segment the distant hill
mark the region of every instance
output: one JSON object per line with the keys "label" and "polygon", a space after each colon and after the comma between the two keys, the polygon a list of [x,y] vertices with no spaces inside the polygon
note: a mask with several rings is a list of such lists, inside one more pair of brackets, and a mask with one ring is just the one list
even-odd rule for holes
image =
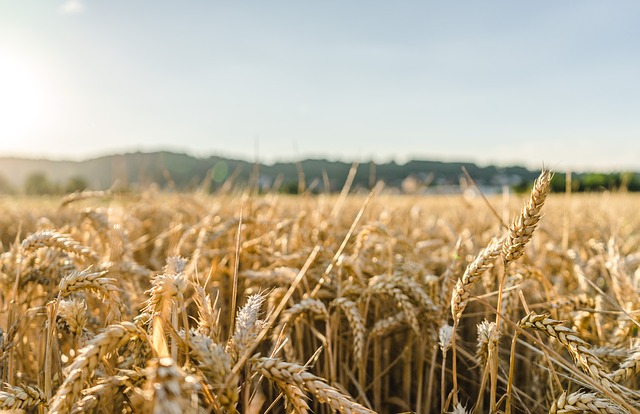
{"label": "distant hill", "polygon": [[[277,188],[285,192],[297,192],[301,180],[306,188],[310,188],[314,191],[325,191],[325,185],[331,191],[339,191],[343,186],[351,168],[349,163],[319,159],[309,159],[298,162],[280,162],[272,164],[256,164],[245,161],[214,156],[199,158],[184,154],[162,151],[146,153],[141,152],[110,155],[82,161],[58,161],[38,159],[0,158],[0,193],[4,184],[22,190],[28,177],[36,173],[44,174],[49,181],[60,186],[74,178],[82,178],[90,189],[107,189],[116,181],[123,185],[138,188],[155,183],[162,187],[172,186],[180,190],[193,189],[204,184],[213,192],[231,180],[234,186],[258,185],[263,189]],[[379,164],[365,163],[359,165],[354,179],[353,188],[367,189],[378,180],[384,181],[388,187],[414,192],[429,188],[444,191],[448,188],[459,188],[463,167],[486,192],[497,191],[505,185],[513,186],[527,185],[535,179],[539,172],[516,166],[509,167],[479,166],[473,163],[413,160],[403,164],[392,162]]]}
{"label": "distant hill", "polygon": [[[323,191],[326,183],[331,191],[338,191],[343,187],[352,164],[343,162],[318,159],[309,159],[299,162],[280,162],[272,164],[255,164],[245,161],[212,156],[205,158],[170,152],[159,152],[145,153],[138,152],[105,156],[84,161],[58,161],[38,159],[0,158],[0,174],[13,188],[20,188],[31,174],[42,173],[52,182],[62,184],[75,177],[83,177],[91,189],[104,189],[110,187],[115,180],[125,185],[144,186],[153,183],[165,186],[171,181],[179,189],[195,188],[209,176],[213,191],[231,178],[236,185],[247,185],[252,179],[265,189],[277,184],[283,191],[295,192],[303,173],[305,185]],[[366,163],[359,166],[354,181],[354,187],[369,188],[372,182],[383,180],[390,187],[400,187],[407,178],[415,185],[458,185],[463,166],[482,185],[502,185],[506,181],[530,180],[538,174],[521,167],[498,168],[493,166],[481,167],[471,163],[428,161],[413,160],[404,164],[392,162],[381,164]]]}

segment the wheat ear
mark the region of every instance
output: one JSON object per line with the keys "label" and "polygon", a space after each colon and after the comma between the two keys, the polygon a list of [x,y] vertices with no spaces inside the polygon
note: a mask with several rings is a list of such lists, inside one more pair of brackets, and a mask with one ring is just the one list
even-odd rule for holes
{"label": "wheat ear", "polygon": [[[187,281],[182,272],[186,263],[184,260],[178,257],[167,258],[167,264],[164,270],[164,274],[155,276],[152,280],[152,288],[146,292],[150,296],[143,311],[152,314],[152,347],[156,355],[160,357],[169,356],[169,349],[166,336],[167,330],[164,325],[173,322],[177,322],[177,310],[175,305],[176,301],[182,302],[183,295],[187,287]],[[175,346],[172,345],[172,354],[175,354]]]}
{"label": "wheat ear", "polygon": [[63,414],[67,414],[79,395],[86,381],[93,376],[93,372],[100,362],[103,357],[125,344],[131,339],[138,336],[141,332],[136,325],[130,322],[121,322],[120,324],[112,325],[108,327],[101,333],[96,336],[83,348],[79,350],[77,356],[68,368],[68,375],[53,397],[50,403],[50,414],[58,413]]}
{"label": "wheat ear", "polygon": [[405,314],[405,320],[416,334],[420,334],[421,332],[420,325],[418,319],[418,314],[417,310],[409,296],[404,293],[403,290],[396,286],[393,280],[389,278],[382,277],[378,278],[373,278],[370,280],[368,288],[363,293],[362,298],[367,294],[387,295],[391,297],[395,300],[397,305]]}
{"label": "wheat ear", "polygon": [[5,383],[1,392],[0,390],[0,409],[13,411],[24,410],[41,405],[47,405],[47,400],[43,391],[36,387],[32,386],[16,386]]}
{"label": "wheat ear", "polygon": [[74,299],[72,300],[63,300],[58,302],[57,315],[58,331],[67,332],[71,334],[72,338],[77,344],[82,345],[90,334],[86,327],[88,318],[86,303],[82,300]]}
{"label": "wheat ear", "polygon": [[405,326],[406,322],[406,316],[404,312],[399,312],[394,315],[376,321],[372,328],[369,332],[369,338],[381,337],[401,328]]}
{"label": "wheat ear", "polygon": [[116,279],[105,277],[106,272],[91,272],[87,269],[82,271],[75,271],[63,277],[59,284],[59,296],[62,298],[68,296],[70,293],[82,290],[87,290],[97,293],[99,296],[104,297],[108,296],[112,292],[119,291],[115,284]]}
{"label": "wheat ear", "polygon": [[458,280],[452,293],[451,302],[451,310],[454,321],[454,325],[457,325],[468,303],[472,288],[476,285],[484,273],[493,267],[493,263],[500,253],[500,245],[497,241],[493,240],[486,248],[479,252],[475,259],[467,267],[462,277]]}
{"label": "wheat ear", "polygon": [[354,341],[353,352],[355,361],[359,364],[362,360],[366,335],[365,322],[355,302],[352,301],[344,297],[341,297],[334,300],[332,304],[340,307],[346,316],[353,333]]}
{"label": "wheat ear", "polygon": [[22,251],[29,252],[45,247],[57,249],[66,253],[94,261],[98,261],[98,255],[91,249],[74,240],[70,235],[50,230],[44,230],[32,234],[23,240],[22,245]]}
{"label": "wheat ear", "polygon": [[580,338],[578,333],[571,329],[562,325],[562,322],[551,318],[547,315],[539,315],[532,312],[519,321],[518,325],[525,328],[532,328],[543,332],[549,336],[557,339],[569,352],[578,365],[589,375],[606,389],[611,391],[612,385],[609,376],[601,360],[591,353],[589,344]]}
{"label": "wheat ear", "polygon": [[132,379],[128,376],[123,375],[119,376],[114,376],[100,379],[98,385],[82,390],[82,397],[79,401],[75,402],[71,410],[70,414],[81,414],[89,412],[99,412],[97,409],[101,403],[107,401],[112,398],[118,389],[118,387],[132,382]]}
{"label": "wheat ear", "polygon": [[266,297],[261,294],[256,294],[248,297],[246,304],[239,310],[236,317],[234,333],[227,346],[227,350],[236,360],[238,355],[241,355],[246,349],[252,345],[261,329],[263,328],[264,322],[259,319],[261,309]]}
{"label": "wheat ear", "polygon": [[59,298],[63,298],[74,292],[83,291],[89,291],[95,294],[100,298],[106,301],[108,305],[108,312],[106,316],[107,321],[117,320],[121,319],[121,309],[123,307],[118,294],[119,288],[115,285],[117,279],[105,277],[106,272],[91,272],[89,268],[82,271],[74,271],[62,278],[59,284]]}
{"label": "wheat ear", "polygon": [[165,357],[151,361],[149,368],[149,386],[152,391],[152,414],[183,414],[189,407],[188,402],[182,394],[182,389],[181,385],[185,381],[184,375],[178,368],[172,358]]}
{"label": "wheat ear", "polygon": [[550,186],[553,175],[548,169],[544,168],[541,173],[534,183],[529,199],[521,213],[514,221],[510,227],[507,236],[504,240],[502,248],[502,256],[505,263],[509,263],[516,260],[524,254],[524,247],[531,238],[534,231],[541,217],[541,209],[545,202],[550,190]]}
{"label": "wheat ear", "polygon": [[204,375],[213,388],[221,405],[232,412],[239,398],[238,391],[238,376],[231,377],[231,373],[233,361],[226,351],[224,346],[217,344],[208,336],[192,331],[189,335],[190,347],[189,351],[192,359]]}
{"label": "wheat ear", "polygon": [[[273,333],[273,342],[278,344],[280,336],[288,336],[293,327],[293,323],[299,316],[308,311],[313,314],[321,316],[325,320],[329,319],[329,313],[324,303],[316,299],[308,298],[302,300],[289,308],[282,313],[280,320]],[[293,349],[288,341],[285,345],[285,352],[292,357]]]}
{"label": "wheat ear", "polygon": [[333,409],[341,413],[368,414],[372,414],[372,411],[354,401],[349,397],[343,394],[335,388],[327,384],[323,379],[312,374],[306,371],[305,367],[297,364],[285,362],[278,359],[264,357],[255,359],[254,369],[271,381],[275,382],[279,381],[295,385],[301,389],[305,389],[309,392],[319,401],[328,405]]}
{"label": "wheat ear", "polygon": [[454,407],[452,411],[446,413],[449,414],[467,414],[468,411],[466,409],[461,403],[457,403]]}
{"label": "wheat ear", "polygon": [[627,412],[611,402],[609,399],[598,397],[595,393],[575,392],[571,394],[567,394],[565,390],[558,399],[552,405],[549,411],[549,414],[575,413],[579,412],[586,413],[613,414],[618,414]]}

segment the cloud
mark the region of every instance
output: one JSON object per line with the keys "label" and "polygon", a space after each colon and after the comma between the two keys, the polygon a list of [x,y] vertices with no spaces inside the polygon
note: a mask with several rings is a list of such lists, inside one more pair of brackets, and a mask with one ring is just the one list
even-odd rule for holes
{"label": "cloud", "polygon": [[85,11],[85,5],[83,0],[66,0],[64,4],[59,7],[59,12],[62,14],[79,14]]}

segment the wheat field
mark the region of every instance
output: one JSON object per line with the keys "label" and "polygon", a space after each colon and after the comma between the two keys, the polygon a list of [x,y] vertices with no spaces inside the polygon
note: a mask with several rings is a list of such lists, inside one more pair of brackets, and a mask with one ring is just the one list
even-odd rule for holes
{"label": "wheat field", "polygon": [[249,191],[216,194],[159,192],[153,188],[139,194],[75,193],[61,199],[0,198],[0,313],[0,409],[34,413],[372,413],[566,413],[571,412],[640,413],[640,398],[635,377],[640,367],[637,313],[640,271],[640,196],[628,193],[548,194],[551,173],[544,169],[529,194],[494,197],[464,196],[403,196],[387,194],[380,186],[367,195],[307,195],[255,194]]}

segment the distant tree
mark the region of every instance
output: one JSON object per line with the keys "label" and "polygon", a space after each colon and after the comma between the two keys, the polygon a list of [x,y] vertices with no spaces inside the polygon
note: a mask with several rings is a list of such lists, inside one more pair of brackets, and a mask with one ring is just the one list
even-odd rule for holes
{"label": "distant tree", "polygon": [[581,179],[581,184],[580,189],[586,191],[603,191],[609,189],[615,185],[615,178],[612,174],[596,173],[585,174]]}
{"label": "distant tree", "polygon": [[292,181],[282,184],[279,191],[285,194],[298,194],[299,188],[298,183]]}
{"label": "distant tree", "polygon": [[556,173],[553,177],[551,183],[551,191],[555,193],[564,193],[566,190],[566,174],[562,173]]}
{"label": "distant tree", "polygon": [[635,173],[629,173],[628,178],[629,182],[628,180],[627,189],[630,191],[640,191],[640,175]]}
{"label": "distant tree", "polygon": [[88,182],[84,177],[75,175],[71,177],[67,182],[65,188],[65,192],[70,193],[78,191],[84,191],[88,186]]}
{"label": "distant tree", "polygon": [[26,178],[24,186],[25,193],[31,195],[38,195],[51,194],[55,193],[56,189],[54,184],[50,182],[48,178],[44,173],[40,172],[36,172],[31,174]]}

